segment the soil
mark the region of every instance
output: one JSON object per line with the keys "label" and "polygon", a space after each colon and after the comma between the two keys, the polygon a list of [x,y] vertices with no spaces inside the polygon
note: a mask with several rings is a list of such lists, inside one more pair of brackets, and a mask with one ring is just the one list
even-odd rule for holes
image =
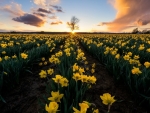
{"label": "soil", "polygon": [[[88,96],[92,98],[92,103],[94,103],[101,113],[106,113],[107,109],[107,105],[102,104],[100,97],[103,93],[109,93],[114,96],[117,101],[111,106],[110,113],[150,113],[146,108],[138,106],[138,103],[135,102],[131,94],[126,88],[123,84],[115,84],[113,77],[104,66],[100,64],[98,60],[97,60],[87,52],[85,51],[83,47],[81,47],[84,52],[86,57],[89,64],[91,64],[95,63],[96,65],[95,73],[94,75],[96,76],[97,80],[96,84],[92,86],[92,88],[86,92],[86,96],[88,97]],[[41,98],[43,94],[45,94],[46,85],[44,81],[40,79],[38,74],[41,69],[45,68],[46,67],[39,68],[39,67],[34,69],[33,74],[29,74],[20,79],[20,84],[11,91],[5,93],[4,97],[7,103],[6,104],[1,102],[0,103],[0,113],[39,113],[40,107],[40,106],[38,102],[38,98]]]}

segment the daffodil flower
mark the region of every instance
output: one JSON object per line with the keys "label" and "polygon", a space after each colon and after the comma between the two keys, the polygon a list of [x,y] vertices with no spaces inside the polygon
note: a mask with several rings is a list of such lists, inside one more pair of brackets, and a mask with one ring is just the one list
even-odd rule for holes
{"label": "daffodil flower", "polygon": [[62,78],[60,82],[61,86],[63,87],[67,87],[68,85],[68,80],[66,78]]}
{"label": "daffodil flower", "polygon": [[46,71],[42,70],[41,70],[40,74],[39,72],[40,78],[46,78],[47,76],[47,75]]}
{"label": "daffodil flower", "polygon": [[49,113],[56,113],[58,110],[59,104],[58,106],[57,102],[50,102],[48,106],[46,103],[45,110]]}
{"label": "daffodil flower", "polygon": [[60,75],[56,75],[56,77],[55,78],[51,78],[56,82],[54,83],[60,83],[60,82],[63,77]]}
{"label": "daffodil flower", "polygon": [[102,103],[106,105],[108,105],[108,113],[109,113],[111,105],[116,101],[114,98],[114,96],[112,96],[108,93],[104,93],[103,96],[100,96],[101,100],[102,98]]}
{"label": "daffodil flower", "polygon": [[142,73],[139,69],[140,68],[133,67],[132,71],[131,69],[132,74],[137,74],[138,75]]}
{"label": "daffodil flower", "polygon": [[86,113],[88,108],[89,108],[89,105],[88,104],[83,102],[84,103],[79,103],[80,109],[80,111],[77,109],[73,107],[74,113]]}
{"label": "daffodil flower", "polygon": [[108,93],[104,93],[103,96],[100,96],[101,100],[102,98],[102,103],[106,105],[112,105],[116,100],[115,101],[114,96],[112,96]]}
{"label": "daffodil flower", "polygon": [[24,59],[27,59],[28,55],[24,53],[21,53],[21,57]]}
{"label": "daffodil flower", "polygon": [[52,97],[49,97],[48,100],[50,100],[54,102],[60,102],[60,99],[65,95],[63,94],[59,94],[59,91],[55,92],[52,91],[51,94]]}

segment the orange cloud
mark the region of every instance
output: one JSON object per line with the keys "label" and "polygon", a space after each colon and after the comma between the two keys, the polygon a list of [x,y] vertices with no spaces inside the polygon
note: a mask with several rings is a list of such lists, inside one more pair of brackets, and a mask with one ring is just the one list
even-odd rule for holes
{"label": "orange cloud", "polygon": [[63,22],[59,20],[57,21],[49,23],[52,25],[56,25],[64,23]]}
{"label": "orange cloud", "polygon": [[150,5],[150,0],[109,0],[109,1],[117,11],[116,18],[111,22],[103,22],[99,24],[99,26],[102,25],[107,25],[108,29],[111,31],[120,31],[125,29],[129,27],[130,27],[131,23],[133,25],[145,25],[149,23],[150,23],[150,10],[149,3]]}

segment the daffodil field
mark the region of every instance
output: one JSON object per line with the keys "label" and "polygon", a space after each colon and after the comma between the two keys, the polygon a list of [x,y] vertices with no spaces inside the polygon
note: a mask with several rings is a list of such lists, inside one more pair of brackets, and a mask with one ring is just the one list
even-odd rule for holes
{"label": "daffodil field", "polygon": [[[38,67],[39,75],[39,79],[44,80],[46,84],[46,93],[39,101],[41,108],[40,113],[45,113],[99,113],[99,108],[96,107],[95,104],[90,102],[92,99],[85,96],[86,92],[94,85],[98,82],[95,76],[95,62],[91,65],[88,64],[88,61],[84,52],[80,46],[81,46],[102,64],[106,67],[109,72],[113,77],[116,83],[120,83],[125,84],[137,102],[141,105],[144,103],[150,105],[150,35],[140,34],[142,35],[128,34],[76,34],[72,35],[68,34],[61,34],[57,35],[47,34],[0,34],[0,100],[7,103],[3,97],[3,91],[12,89],[20,84],[20,79],[28,73],[32,74],[33,68]],[[117,101],[117,98],[108,93],[99,96],[99,99],[101,99],[103,104],[108,106],[107,113],[111,112],[110,108],[113,103]]]}
{"label": "daffodil field", "polygon": [[[54,50],[56,45],[61,43],[62,39],[58,37],[59,38],[52,37],[54,38],[48,37],[50,36],[23,35],[12,35],[2,34],[0,37],[1,42],[0,43],[1,46],[0,51],[0,89],[1,93],[4,89],[8,89],[13,88],[17,85],[19,84],[19,78],[25,75],[23,74],[26,73],[32,73],[32,68],[38,64],[43,56],[45,57],[50,55],[53,50]],[[5,102],[5,101],[0,93],[1,100]],[[46,61],[45,64],[47,63]]]}
{"label": "daffodil field", "polygon": [[83,46],[94,56],[102,63],[107,67],[108,71],[113,74],[113,76],[116,82],[122,82],[126,84],[126,85],[130,90],[136,99],[141,104],[145,102],[150,105],[150,35],[134,35],[136,34],[130,35],[121,35],[123,34],[117,35],[107,35],[103,34],[105,35],[94,35],[96,36],[90,35],[86,35],[79,38]]}

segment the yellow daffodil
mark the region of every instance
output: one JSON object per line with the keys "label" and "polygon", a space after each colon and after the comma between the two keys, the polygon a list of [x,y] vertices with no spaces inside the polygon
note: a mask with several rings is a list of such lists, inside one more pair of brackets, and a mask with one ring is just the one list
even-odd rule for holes
{"label": "yellow daffodil", "polygon": [[137,74],[138,75],[142,73],[139,69],[140,68],[133,67],[132,71],[131,69],[132,74]]}
{"label": "yellow daffodil", "polygon": [[5,54],[6,54],[6,51],[3,51],[0,53]]}
{"label": "yellow daffodil", "polygon": [[95,76],[89,76],[87,81],[89,82],[87,83],[95,84],[96,80],[97,80]]}
{"label": "yellow daffodil", "polygon": [[115,101],[114,96],[112,96],[108,93],[105,93],[101,96],[99,97],[102,99],[102,103],[106,105],[112,105],[116,100]]}
{"label": "yellow daffodil", "polygon": [[48,100],[55,102],[60,102],[60,99],[65,95],[63,94],[59,94],[59,91],[55,92],[52,91],[51,94],[52,97],[49,97]]}
{"label": "yellow daffodil", "polygon": [[132,52],[128,52],[128,55],[131,56],[132,56]]}
{"label": "yellow daffodil", "polygon": [[94,113],[99,113],[99,110],[97,109],[92,112]]}
{"label": "yellow daffodil", "polygon": [[2,59],[0,56],[0,61],[1,63]]}
{"label": "yellow daffodil", "polygon": [[123,58],[125,59],[123,60],[129,60],[130,58],[130,56],[129,55],[125,55]]}
{"label": "yellow daffodil", "polygon": [[137,49],[140,50],[144,50],[145,47],[143,46],[141,46]]}
{"label": "yellow daffodil", "polygon": [[56,82],[54,83],[60,83],[62,78],[64,78],[60,75],[56,75],[55,78],[51,78]]}
{"label": "yellow daffodil", "polygon": [[18,57],[15,55],[12,56],[13,60],[14,59]]}
{"label": "yellow daffodil", "polygon": [[145,51],[150,52],[150,48],[149,48]]}
{"label": "yellow daffodil", "polygon": [[87,75],[81,75],[80,81],[81,80],[83,82],[87,82],[88,80],[88,79]]}
{"label": "yellow daffodil", "polygon": [[109,53],[109,51],[107,49],[104,53],[105,55]]}
{"label": "yellow daffodil", "polygon": [[60,51],[55,54],[57,58],[58,57],[59,57],[63,55],[62,51]]}
{"label": "yellow daffodil", "polygon": [[89,67],[86,67],[86,71],[90,70],[89,69]]}
{"label": "yellow daffodil", "polygon": [[59,104],[58,106],[57,102],[50,102],[48,106],[46,103],[45,110],[49,113],[56,113],[58,110]]}
{"label": "yellow daffodil", "polygon": [[7,46],[7,44],[1,44],[2,49],[3,48],[6,48]]}
{"label": "yellow daffodil", "polygon": [[134,55],[134,59],[136,60],[139,59],[139,55]]}
{"label": "yellow daffodil", "polygon": [[47,71],[48,74],[51,75],[54,73],[54,69],[49,68]]}
{"label": "yellow daffodil", "polygon": [[95,71],[95,69],[92,68],[91,71],[92,75]]}
{"label": "yellow daffodil", "polygon": [[73,66],[73,72],[77,71],[79,68],[76,62]]}
{"label": "yellow daffodil", "polygon": [[66,52],[66,56],[70,56],[71,53],[70,52]]}
{"label": "yellow daffodil", "polygon": [[38,42],[37,44],[38,48],[40,45]]}
{"label": "yellow daffodil", "polygon": [[150,67],[150,62],[145,62],[144,65],[147,69],[148,68]]}
{"label": "yellow daffodil", "polygon": [[85,68],[79,68],[79,73],[82,74],[85,72],[84,69]]}
{"label": "yellow daffodil", "polygon": [[78,73],[74,73],[72,78],[77,82],[77,81],[81,79],[81,75]]}
{"label": "yellow daffodil", "polygon": [[120,54],[116,54],[115,58],[118,59],[120,58]]}
{"label": "yellow daffodil", "polygon": [[92,66],[92,68],[95,68],[95,63],[93,63]]}
{"label": "yellow daffodil", "polygon": [[8,56],[5,56],[4,59],[7,60],[11,57]]}
{"label": "yellow daffodil", "polygon": [[42,70],[41,70],[40,74],[39,72],[40,78],[46,78],[47,76],[47,75],[46,71]]}
{"label": "yellow daffodil", "polygon": [[84,64],[88,64],[87,60],[86,62],[85,60]]}
{"label": "yellow daffodil", "polygon": [[40,61],[39,66],[42,66],[44,64],[41,62]]}
{"label": "yellow daffodil", "polygon": [[63,87],[67,87],[68,85],[68,80],[66,78],[62,78],[60,82],[61,86]]}
{"label": "yellow daffodil", "polygon": [[112,51],[111,52],[112,55],[116,55],[117,53],[118,52],[114,50]]}
{"label": "yellow daffodil", "polygon": [[85,59],[86,61],[86,57],[82,57],[83,62]]}
{"label": "yellow daffodil", "polygon": [[83,102],[84,103],[79,103],[80,109],[80,111],[74,107],[73,106],[74,113],[86,113],[88,108],[89,108],[88,104]]}
{"label": "yellow daffodil", "polygon": [[44,65],[47,65],[47,62],[45,60]]}
{"label": "yellow daffodil", "polygon": [[45,57],[41,57],[43,58],[40,60],[45,61]]}
{"label": "yellow daffodil", "polygon": [[51,63],[58,64],[60,63],[60,60],[59,59],[54,56],[56,55],[54,55],[50,58],[49,59],[50,64]]}
{"label": "yellow daffodil", "polygon": [[61,61],[57,58],[54,58],[54,64],[59,64],[60,62]]}
{"label": "yellow daffodil", "polygon": [[21,57],[24,59],[27,59],[28,55],[24,53],[21,53]]}

